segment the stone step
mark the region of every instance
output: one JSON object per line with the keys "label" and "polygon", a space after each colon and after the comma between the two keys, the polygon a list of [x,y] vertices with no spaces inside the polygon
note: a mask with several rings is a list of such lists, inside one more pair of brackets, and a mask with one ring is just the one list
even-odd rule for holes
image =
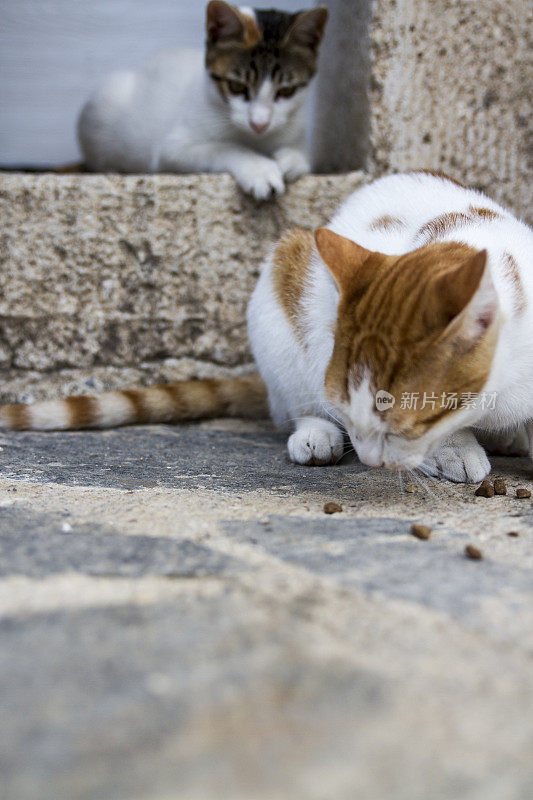
{"label": "stone step", "polygon": [[0,365],[3,376],[0,401],[26,400],[200,376],[213,376],[249,370],[251,359],[246,338],[245,307],[263,259],[282,230],[292,226],[314,227],[325,222],[343,198],[369,178],[361,172],[340,176],[307,176],[289,188],[285,195],[269,203],[257,203],[239,192],[232,178],[224,175],[144,176],[71,175],[4,173],[0,179],[0,216],[2,220],[0,294]]}

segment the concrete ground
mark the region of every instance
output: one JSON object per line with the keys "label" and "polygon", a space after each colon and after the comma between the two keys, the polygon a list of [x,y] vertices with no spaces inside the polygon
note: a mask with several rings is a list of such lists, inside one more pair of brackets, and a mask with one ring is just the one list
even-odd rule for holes
{"label": "concrete ground", "polygon": [[[406,487],[392,473],[364,468],[349,455],[335,468],[302,468],[287,461],[283,439],[265,423],[215,421],[182,427],[152,426],[105,432],[3,434],[0,443],[0,767],[3,800],[403,800],[529,800],[533,795],[533,503],[514,497],[517,486],[533,487],[531,465],[524,459],[495,459],[494,474],[505,475],[509,495],[487,499],[474,497],[474,488],[430,481]],[[425,542],[409,534],[413,521],[430,524],[434,534]],[[474,562],[463,555],[468,542],[480,547],[485,558]],[[342,504],[343,512],[325,516],[322,505],[329,500]]]}

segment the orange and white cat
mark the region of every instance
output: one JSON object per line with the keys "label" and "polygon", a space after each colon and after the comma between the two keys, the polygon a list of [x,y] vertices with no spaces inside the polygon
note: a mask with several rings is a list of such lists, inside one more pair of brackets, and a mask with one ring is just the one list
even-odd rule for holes
{"label": "orange and white cat", "polygon": [[247,310],[251,346],[261,377],[183,382],[167,386],[0,408],[0,423],[9,428],[62,429],[180,420],[217,415],[258,415],[264,407],[265,386],[273,422],[289,431],[288,448],[291,459],[300,464],[334,464],[343,452],[343,432],[347,433],[361,461],[367,465],[414,469],[456,481],[479,481],[489,473],[490,463],[474,432],[489,437],[492,446],[528,447],[533,456],[533,355],[530,332],[533,328],[533,231],[505,209],[477,191],[466,189],[448,178],[422,171],[382,178],[358,190],[345,201],[331,222],[314,233],[296,228],[284,234],[267,260]]}
{"label": "orange and white cat", "polygon": [[533,357],[530,334],[533,318],[533,232],[495,202],[444,177],[423,172],[386,177],[359,190],[349,197],[329,224],[312,235],[305,231],[290,231],[275,248],[262,273],[248,310],[249,331],[256,362],[267,386],[272,417],[278,426],[296,426],[288,441],[289,454],[296,463],[329,463],[341,457],[345,429],[361,461],[372,466],[416,468],[457,481],[479,481],[489,473],[490,464],[472,429],[490,432],[491,445],[527,446],[519,426],[533,418]]}

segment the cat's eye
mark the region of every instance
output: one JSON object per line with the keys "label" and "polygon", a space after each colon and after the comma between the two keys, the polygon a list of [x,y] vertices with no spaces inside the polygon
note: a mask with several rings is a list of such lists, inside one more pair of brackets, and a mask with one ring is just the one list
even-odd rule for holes
{"label": "cat's eye", "polygon": [[278,89],[276,93],[275,99],[285,98],[289,98],[293,96],[296,92],[298,88],[295,84],[291,86],[283,86]]}
{"label": "cat's eye", "polygon": [[230,94],[238,96],[239,95],[247,95],[248,91],[246,84],[240,82],[235,80],[229,79],[231,80],[227,80],[227,87]]}

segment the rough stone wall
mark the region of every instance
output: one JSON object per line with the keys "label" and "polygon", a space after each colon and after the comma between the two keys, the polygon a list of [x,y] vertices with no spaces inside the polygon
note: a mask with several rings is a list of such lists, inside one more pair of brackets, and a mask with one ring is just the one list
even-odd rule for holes
{"label": "rough stone wall", "polygon": [[258,274],[260,263],[282,230],[293,225],[313,227],[324,222],[343,198],[366,179],[360,172],[338,177],[306,177],[276,202],[258,205],[238,191],[230,176],[72,176],[5,174],[0,177],[0,366],[2,377],[0,400],[28,399],[128,385],[250,369],[245,320],[245,306]]}
{"label": "rough stone wall", "polygon": [[375,0],[372,28],[372,84],[371,89],[372,169],[378,174],[418,167],[442,170],[462,181],[481,188],[528,220],[533,221],[532,195],[533,175],[533,4],[520,0]]}

